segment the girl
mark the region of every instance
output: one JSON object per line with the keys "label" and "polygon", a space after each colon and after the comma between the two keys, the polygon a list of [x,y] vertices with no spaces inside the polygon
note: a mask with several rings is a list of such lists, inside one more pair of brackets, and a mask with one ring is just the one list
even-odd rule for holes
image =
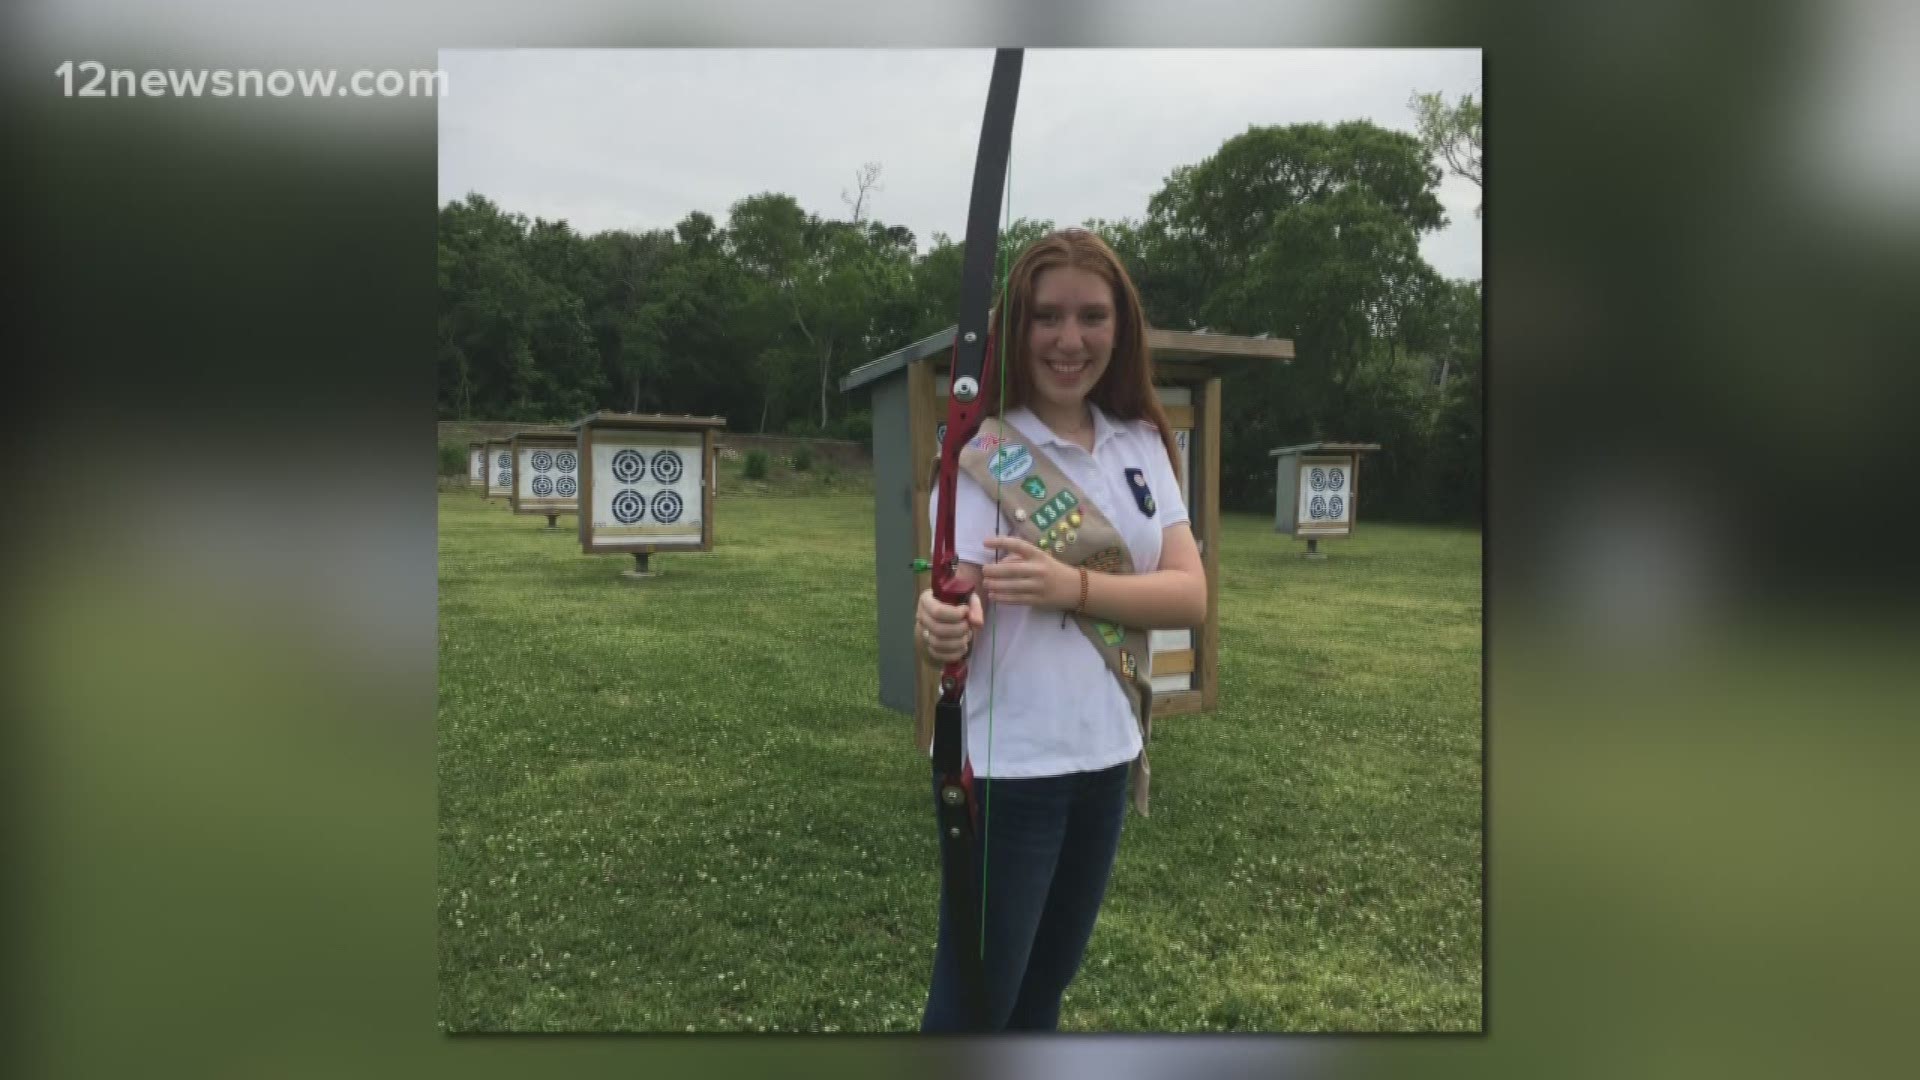
{"label": "girl", "polygon": [[[955,492],[955,542],[961,580],[975,589],[966,606],[941,604],[928,589],[919,598],[916,622],[922,655],[935,666],[973,652],[965,694],[966,738],[983,812],[985,985],[990,1030],[1054,1030],[1062,997],[1082,961],[1117,852],[1130,766],[1136,762],[1135,805],[1145,809],[1143,680],[1150,669],[1146,630],[1200,624],[1207,614],[1204,571],[1177,479],[1173,433],[1154,392],[1144,316],[1137,291],[1113,251],[1092,232],[1071,228],[1042,238],[1017,259],[1006,285],[1004,425],[986,421],[964,455]],[[940,928],[923,1032],[967,1030],[955,950],[981,945],[951,940],[944,880]],[[986,415],[1001,413],[998,379],[984,389]]]}

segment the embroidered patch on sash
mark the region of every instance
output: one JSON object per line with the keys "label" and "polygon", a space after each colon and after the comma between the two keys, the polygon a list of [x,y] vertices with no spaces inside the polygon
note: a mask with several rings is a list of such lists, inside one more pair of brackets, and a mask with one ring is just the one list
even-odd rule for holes
{"label": "embroidered patch on sash", "polygon": [[1001,441],[998,436],[990,433],[979,433],[966,444],[970,448],[980,450],[992,450],[998,447]]}
{"label": "embroidered patch on sash", "polygon": [[1029,476],[1022,484],[1023,490],[1030,496],[1036,499],[1040,499],[1046,497],[1046,486],[1039,476]]}
{"label": "embroidered patch on sash", "polygon": [[1109,646],[1119,646],[1124,639],[1124,629],[1109,623],[1094,621],[1094,628],[1104,642]]}
{"label": "embroidered patch on sash", "polygon": [[1051,499],[1033,512],[1032,523],[1044,533],[1052,527],[1056,521],[1071,512],[1079,502],[1070,490],[1062,489]]}
{"label": "embroidered patch on sash", "polygon": [[1151,516],[1155,513],[1154,500],[1140,468],[1129,468],[1124,471],[1137,505],[1143,514]]}
{"label": "embroidered patch on sash", "polygon": [[1131,653],[1123,650],[1119,653],[1122,670],[1126,678],[1131,681],[1137,679],[1137,667],[1135,659]]}
{"label": "embroidered patch on sash", "polygon": [[1001,446],[993,452],[987,467],[990,473],[1001,483],[1011,483],[1025,476],[1033,468],[1034,460],[1030,452],[1024,446],[1010,443]]}
{"label": "embroidered patch on sash", "polygon": [[1121,572],[1125,564],[1125,553],[1121,548],[1111,547],[1095,553],[1079,564],[1089,570],[1114,573]]}

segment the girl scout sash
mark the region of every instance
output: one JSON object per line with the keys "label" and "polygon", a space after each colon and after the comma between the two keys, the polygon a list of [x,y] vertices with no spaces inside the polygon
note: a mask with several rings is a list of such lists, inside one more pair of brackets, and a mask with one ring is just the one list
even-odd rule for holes
{"label": "girl scout sash", "polygon": [[[998,488],[1002,510],[1012,523],[1015,533],[1068,565],[1110,573],[1140,573],[1119,532],[1095,505],[1072,487],[1056,464],[1015,429],[994,418],[984,418],[975,437],[961,450],[959,466],[989,491]],[[1141,816],[1148,815],[1150,770],[1146,749],[1151,729],[1150,648],[1148,630],[1097,620],[1088,615],[1062,612],[1076,622],[1119,681],[1139,727],[1143,747],[1131,770],[1133,805]]]}

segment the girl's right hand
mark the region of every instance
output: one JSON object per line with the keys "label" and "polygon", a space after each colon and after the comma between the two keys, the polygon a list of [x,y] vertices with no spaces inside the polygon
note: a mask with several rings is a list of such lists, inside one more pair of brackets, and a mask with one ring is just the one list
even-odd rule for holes
{"label": "girl's right hand", "polygon": [[978,590],[970,594],[966,605],[948,605],[936,599],[931,589],[925,589],[920,595],[916,616],[916,636],[923,654],[936,663],[945,663],[962,659],[971,648],[973,631],[984,625],[984,613]]}

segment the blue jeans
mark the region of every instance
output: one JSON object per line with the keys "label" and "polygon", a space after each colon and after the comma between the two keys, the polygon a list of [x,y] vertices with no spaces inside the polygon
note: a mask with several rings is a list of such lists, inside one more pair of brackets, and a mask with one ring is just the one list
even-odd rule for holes
{"label": "blue jeans", "polygon": [[[991,1030],[1048,1031],[1057,1029],[1061,998],[1077,972],[1093,930],[1117,851],[1126,807],[1128,764],[1098,771],[1028,779],[974,780],[983,808],[985,835],[984,971]],[[955,950],[962,947],[980,948],[980,942],[956,942],[946,918],[947,884],[943,873],[939,928],[931,985],[921,1029],[924,1034],[967,1030]]]}

